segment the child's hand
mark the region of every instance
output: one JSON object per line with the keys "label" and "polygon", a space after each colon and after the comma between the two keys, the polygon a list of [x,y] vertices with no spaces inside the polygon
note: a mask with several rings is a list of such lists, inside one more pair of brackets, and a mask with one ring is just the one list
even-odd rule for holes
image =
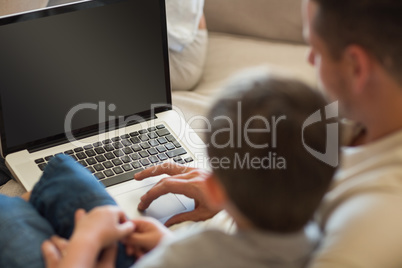
{"label": "child's hand", "polygon": [[121,239],[129,234],[133,231],[134,227],[132,222],[128,221],[123,211],[115,206],[103,206],[101,207],[97,207],[87,213],[82,209],[77,210],[75,216],[75,228],[71,239],[78,238],[82,240],[87,239],[93,243],[97,243],[101,249]]}
{"label": "child's hand", "polygon": [[157,246],[163,237],[169,236],[173,236],[170,230],[166,228],[163,224],[152,218],[147,218],[139,218],[131,221],[135,224],[135,229],[133,233],[126,238],[123,242],[126,246],[126,251],[128,255],[135,255],[136,257],[140,257],[151,250]]}
{"label": "child's hand", "polygon": [[[47,240],[42,244],[42,252],[45,262],[45,268],[62,268],[61,262],[67,253],[66,251],[69,241],[63,238],[56,236],[54,236]],[[108,268],[115,267],[115,264],[117,252],[117,243],[115,243],[110,246],[104,249],[101,256],[98,259],[96,263],[92,268]]]}
{"label": "child's hand", "polygon": [[[75,228],[69,242],[63,239],[53,238],[43,243],[42,248],[47,267],[52,268],[91,267],[113,267],[116,256],[117,241],[132,233],[134,229],[134,224],[126,219],[125,215],[118,207],[112,206],[105,206],[95,208],[88,213],[83,210],[77,210],[75,217]],[[104,249],[101,259],[98,259],[99,253]]]}

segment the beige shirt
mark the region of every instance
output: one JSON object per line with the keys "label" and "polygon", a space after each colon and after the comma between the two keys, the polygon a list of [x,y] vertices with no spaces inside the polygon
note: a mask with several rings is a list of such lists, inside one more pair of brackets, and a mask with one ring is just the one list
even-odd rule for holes
{"label": "beige shirt", "polygon": [[324,239],[315,257],[311,267],[324,267],[328,268],[337,267],[383,268],[402,267],[402,130],[382,139],[364,146],[342,148],[342,162],[331,189],[325,198],[319,212],[319,221],[324,231]]}

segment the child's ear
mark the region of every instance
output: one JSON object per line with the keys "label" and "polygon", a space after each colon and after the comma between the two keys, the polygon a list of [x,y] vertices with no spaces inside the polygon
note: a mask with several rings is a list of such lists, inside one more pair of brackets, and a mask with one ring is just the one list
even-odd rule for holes
{"label": "child's ear", "polygon": [[210,204],[217,208],[222,209],[225,204],[227,201],[227,196],[224,188],[221,183],[212,172],[211,174],[206,180],[206,185],[209,196],[210,202]]}

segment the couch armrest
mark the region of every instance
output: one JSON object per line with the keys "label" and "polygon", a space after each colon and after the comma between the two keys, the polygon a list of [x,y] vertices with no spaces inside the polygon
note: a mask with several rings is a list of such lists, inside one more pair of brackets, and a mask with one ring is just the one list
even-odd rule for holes
{"label": "couch armrest", "polygon": [[275,40],[303,43],[302,33],[301,0],[205,0],[205,7],[204,9],[208,27],[210,31],[222,32],[234,34],[251,36]]}

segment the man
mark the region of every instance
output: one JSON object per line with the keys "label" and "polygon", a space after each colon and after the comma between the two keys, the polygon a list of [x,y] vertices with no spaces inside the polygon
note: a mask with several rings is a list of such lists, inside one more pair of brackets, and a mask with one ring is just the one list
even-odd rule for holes
{"label": "man", "polygon": [[[312,262],[312,267],[374,267],[402,267],[402,261],[402,211],[402,39],[402,2],[398,0],[303,0],[304,35],[311,48],[308,59],[316,68],[321,84],[332,99],[338,100],[345,117],[357,123],[346,126],[345,133],[346,145],[343,149],[342,163],[334,184],[324,200],[319,215],[319,220],[325,234],[325,238]],[[211,211],[203,193],[203,181],[206,176],[204,171],[198,169],[182,174],[180,167],[165,168],[161,167],[153,174],[166,173],[173,176],[162,181],[142,197],[139,209],[145,209],[157,197],[168,192],[183,193],[196,199],[196,208],[194,212],[175,216],[167,224],[172,224],[187,220],[203,220],[215,215],[216,211]],[[136,179],[142,179],[151,175],[151,171],[146,170],[141,174],[137,174]]]}

